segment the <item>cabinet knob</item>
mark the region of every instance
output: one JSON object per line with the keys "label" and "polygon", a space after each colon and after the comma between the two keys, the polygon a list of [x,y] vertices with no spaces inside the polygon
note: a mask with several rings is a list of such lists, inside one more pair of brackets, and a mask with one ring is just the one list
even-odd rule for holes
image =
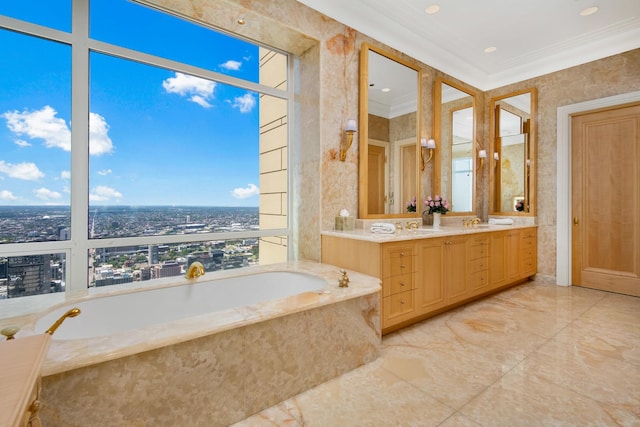
{"label": "cabinet knob", "polygon": [[402,300],[400,300],[400,304],[403,305],[406,303]]}
{"label": "cabinet knob", "polygon": [[405,267],[405,265],[403,264],[399,267],[402,269],[406,268]]}
{"label": "cabinet knob", "polygon": [[399,283],[401,287],[404,287],[405,285],[405,283],[403,282],[401,282]]}

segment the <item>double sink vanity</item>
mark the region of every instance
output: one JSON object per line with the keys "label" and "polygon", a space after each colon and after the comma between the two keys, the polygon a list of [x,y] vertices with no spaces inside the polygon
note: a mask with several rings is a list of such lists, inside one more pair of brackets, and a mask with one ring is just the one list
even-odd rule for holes
{"label": "double sink vanity", "polygon": [[[533,87],[489,98],[476,88],[458,80],[424,70],[423,64],[363,42],[360,53],[359,120],[358,227],[352,231],[323,231],[321,238],[321,261],[367,274],[381,279],[381,333],[388,333],[477,298],[524,281],[537,273],[536,177],[537,90]],[[429,226],[423,200],[436,195],[443,197],[450,205],[444,226],[438,229]],[[418,228],[403,228],[392,234],[377,234],[370,231],[371,222],[419,224]],[[464,218],[488,215],[517,225],[499,225],[479,224],[464,227]],[[489,200],[477,203],[480,194],[486,194],[488,188]],[[432,111],[424,108],[431,98]],[[488,211],[480,213],[479,205]]]}
{"label": "double sink vanity", "polygon": [[533,226],[499,225],[482,225],[469,227],[446,226],[438,230],[428,227],[382,235],[372,233],[365,229],[350,231],[328,231],[322,233],[322,262],[357,271],[380,279],[382,284],[381,299],[381,330],[385,334],[432,316],[488,294],[524,281],[536,274],[537,227]]}

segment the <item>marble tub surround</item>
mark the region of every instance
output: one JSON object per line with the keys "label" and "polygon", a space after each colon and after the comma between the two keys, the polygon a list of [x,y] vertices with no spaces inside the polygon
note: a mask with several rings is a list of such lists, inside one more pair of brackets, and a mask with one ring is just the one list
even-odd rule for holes
{"label": "marble tub surround", "polygon": [[640,425],[640,298],[619,295],[577,287],[560,287],[529,282],[422,322],[384,337],[379,357],[376,361],[314,388],[234,425],[234,427],[355,425],[362,426],[398,425],[427,427],[432,426],[628,426]]}
{"label": "marble tub surround", "polygon": [[[104,337],[71,340],[52,340],[47,359],[43,365],[43,375],[50,375],[134,354],[236,328],[351,299],[377,295],[380,289],[379,280],[356,272],[349,271],[350,284],[349,288],[338,288],[338,281],[341,276],[340,269],[334,266],[308,261],[297,261],[288,263],[254,267],[240,270],[232,270],[207,274],[197,280],[201,281],[273,271],[287,271],[298,272],[321,276],[326,280],[326,287],[320,292],[308,292],[277,300],[197,316]],[[33,315],[17,336],[43,332],[32,329],[40,315]],[[367,320],[374,332],[379,334],[379,325],[374,317],[375,310],[372,310]],[[78,299],[79,301],[102,296],[99,294]],[[78,318],[65,320],[66,322],[82,320],[82,313]],[[73,305],[74,300],[63,303],[65,305]],[[146,287],[138,290],[142,291],[153,288]],[[161,283],[159,287],[170,286]]]}
{"label": "marble tub surround", "polygon": [[[376,359],[380,342],[379,305],[379,280],[349,271],[350,287],[338,288],[340,272],[336,267],[310,262],[286,263],[288,269],[324,276],[328,282],[322,292],[308,292],[276,301],[205,315],[108,337],[72,340],[53,340],[43,371],[42,418],[45,426],[115,425],[124,426],[189,425],[228,425],[294,395]],[[279,271],[284,266],[272,265],[246,270]]]}

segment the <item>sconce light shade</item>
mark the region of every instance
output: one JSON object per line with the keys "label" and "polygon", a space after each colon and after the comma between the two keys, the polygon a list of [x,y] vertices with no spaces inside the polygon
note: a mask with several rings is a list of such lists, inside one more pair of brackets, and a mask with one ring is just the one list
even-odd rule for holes
{"label": "sconce light shade", "polygon": [[355,119],[348,119],[345,130],[346,135],[341,144],[340,151],[340,160],[345,162],[346,158],[347,152],[351,146],[353,141],[353,137],[357,129],[357,123]]}
{"label": "sconce light shade", "polygon": [[478,155],[479,160],[480,158],[480,167],[482,168],[484,165],[484,161],[487,157],[487,153],[486,150],[482,149],[483,150],[479,150]]}
{"label": "sconce light shade", "polygon": [[[421,141],[421,170],[424,171],[428,162],[432,159],[434,150],[436,149],[436,141],[432,138],[428,138],[422,137],[420,141]],[[429,152],[429,157],[425,161],[425,152],[427,149]]]}
{"label": "sconce light shade", "polygon": [[493,154],[494,160],[498,161],[499,159],[499,154],[498,152],[494,152],[494,156]]}

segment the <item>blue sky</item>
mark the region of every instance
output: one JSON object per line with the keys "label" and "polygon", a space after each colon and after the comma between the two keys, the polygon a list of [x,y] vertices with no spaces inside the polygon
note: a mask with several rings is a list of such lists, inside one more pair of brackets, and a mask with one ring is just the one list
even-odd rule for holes
{"label": "blue sky", "polygon": [[[94,52],[90,56],[90,160],[89,192],[91,205],[112,205],[258,206],[258,183],[258,94],[219,83]],[[0,29],[0,205],[69,204],[71,104],[71,47]],[[91,38],[190,64],[254,82],[258,81],[258,47],[221,35],[196,25],[123,0],[92,0]],[[67,31],[70,25],[70,9],[52,7],[52,0],[0,2],[0,13]]]}

